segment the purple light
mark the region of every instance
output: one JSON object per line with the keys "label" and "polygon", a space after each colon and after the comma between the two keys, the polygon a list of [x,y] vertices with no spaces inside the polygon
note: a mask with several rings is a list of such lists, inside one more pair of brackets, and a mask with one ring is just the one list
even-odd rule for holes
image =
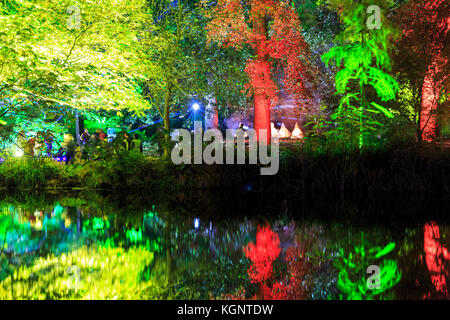
{"label": "purple light", "polygon": [[53,160],[57,162],[63,162],[67,161],[67,157],[65,156],[61,157],[54,157]]}

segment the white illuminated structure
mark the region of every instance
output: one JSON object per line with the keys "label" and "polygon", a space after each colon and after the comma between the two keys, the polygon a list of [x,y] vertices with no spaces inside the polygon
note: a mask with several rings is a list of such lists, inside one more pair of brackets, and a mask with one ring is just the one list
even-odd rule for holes
{"label": "white illuminated structure", "polygon": [[303,139],[304,137],[304,135],[302,131],[299,127],[298,123],[296,123],[295,126],[294,130],[293,130],[291,135],[291,139]]}
{"label": "white illuminated structure", "polygon": [[279,137],[279,133],[278,129],[276,129],[273,122],[271,122],[271,136],[274,137]]}
{"label": "white illuminated structure", "polygon": [[287,128],[285,126],[283,122],[282,125],[279,131],[279,138],[288,138],[292,135],[291,134]]}

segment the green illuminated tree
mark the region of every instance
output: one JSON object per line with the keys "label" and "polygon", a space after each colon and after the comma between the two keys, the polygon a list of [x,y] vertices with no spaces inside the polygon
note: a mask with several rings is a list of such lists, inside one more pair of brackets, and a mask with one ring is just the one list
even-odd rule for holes
{"label": "green illuminated tree", "polygon": [[51,102],[75,108],[97,108],[118,110],[124,108],[138,112],[151,106],[140,94],[137,81],[141,77],[134,66],[138,57],[131,51],[125,49],[136,44],[137,40],[132,31],[135,16],[143,4],[143,0],[123,1],[83,1],[74,5],[72,1],[64,0],[53,1],[45,0],[32,1],[22,0],[9,0],[1,4],[1,25],[0,42],[2,46],[0,53],[0,99],[8,98],[14,103],[23,99]]}
{"label": "green illuminated tree", "polygon": [[[358,1],[346,0],[342,1],[328,0],[327,3],[339,13],[344,30],[336,37],[337,45],[322,56],[323,61],[328,65],[334,60],[338,69],[335,80],[336,92],[342,95],[339,105],[332,118],[338,125],[337,132],[340,137],[347,135],[352,138],[357,137],[359,147],[363,146],[365,138],[380,124],[374,117],[377,113],[392,118],[393,114],[386,108],[379,104],[394,99],[398,90],[398,84],[386,71],[390,70],[391,64],[389,53],[391,46],[390,41],[397,36],[397,31],[386,17],[389,9],[389,2],[385,0],[362,0]],[[378,24],[376,19],[377,13],[372,11],[374,5],[381,9]],[[381,101],[369,101],[371,96],[377,97]]]}
{"label": "green illuminated tree", "polygon": [[195,1],[147,0],[136,30],[139,42],[134,49],[139,57],[140,71],[145,80],[143,97],[155,106],[163,121],[163,126],[165,134],[164,155],[169,156],[169,146],[170,114],[181,109],[183,102],[194,96],[192,92],[198,91],[201,85],[197,80],[197,73],[201,64],[199,59],[194,58],[194,47],[191,43],[202,33],[199,14],[195,5]]}
{"label": "green illuminated tree", "polygon": [[75,3],[68,0],[51,1],[47,0],[6,0],[0,2],[0,127],[1,145],[14,142],[19,130],[38,132],[56,126],[60,116],[65,116],[65,120],[71,120],[72,110],[110,110],[114,112],[124,109],[130,110],[134,114],[139,114],[152,107],[151,103],[142,97],[140,84],[142,77],[136,67],[139,63],[139,56],[129,49],[139,43],[134,32],[134,26],[145,0],[119,1],[83,1]]}

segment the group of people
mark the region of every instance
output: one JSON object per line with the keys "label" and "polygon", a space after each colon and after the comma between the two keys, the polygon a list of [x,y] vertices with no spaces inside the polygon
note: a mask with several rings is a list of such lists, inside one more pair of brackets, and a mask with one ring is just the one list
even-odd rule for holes
{"label": "group of people", "polygon": [[[137,152],[143,153],[142,143],[139,139],[138,134],[134,134],[132,138],[127,132],[123,132],[116,134],[107,135],[102,129],[97,129],[95,133],[90,134],[88,129],[85,129],[79,137],[79,144],[71,133],[64,134],[64,139],[55,157],[60,159],[64,159],[66,164],[75,158],[97,160],[103,156],[104,157],[119,150]],[[33,135],[27,140],[24,132],[19,132],[17,140],[17,144],[23,151],[26,156],[36,157],[37,156],[52,156],[52,149],[54,140],[54,136],[49,131],[44,135],[41,134]]]}
{"label": "group of people", "polygon": [[16,144],[18,148],[23,151],[23,154],[34,157],[35,156],[39,157],[42,156],[50,156],[51,154],[52,147],[54,140],[54,135],[49,131],[42,131],[35,134],[31,135],[31,137],[27,139],[25,131],[21,130],[18,134],[17,140]]}
{"label": "group of people", "polygon": [[72,136],[70,135],[65,136],[65,141],[62,145],[63,150],[65,151],[66,163],[67,163],[74,157],[78,156],[79,158],[97,160],[103,156],[104,158],[118,150],[125,151],[139,152],[142,153],[143,149],[142,144],[137,133],[131,138],[127,132],[122,132],[116,135],[114,129],[111,134],[107,134],[101,129],[97,129],[95,133],[90,134],[88,129],[85,129],[79,138],[80,144],[76,144]]}

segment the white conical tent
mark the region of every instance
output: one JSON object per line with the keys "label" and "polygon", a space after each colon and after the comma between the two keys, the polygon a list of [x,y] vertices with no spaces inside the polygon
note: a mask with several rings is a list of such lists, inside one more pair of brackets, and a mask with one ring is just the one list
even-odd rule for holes
{"label": "white conical tent", "polygon": [[285,126],[283,122],[282,125],[279,131],[279,138],[289,138],[291,134],[287,128]]}
{"label": "white conical tent", "polygon": [[302,131],[299,127],[298,123],[296,123],[295,126],[294,130],[293,130],[291,135],[291,139],[303,139],[304,137],[304,135]]}
{"label": "white conical tent", "polygon": [[271,122],[271,136],[274,137],[279,137],[279,133],[278,129],[276,129],[273,122]]}

